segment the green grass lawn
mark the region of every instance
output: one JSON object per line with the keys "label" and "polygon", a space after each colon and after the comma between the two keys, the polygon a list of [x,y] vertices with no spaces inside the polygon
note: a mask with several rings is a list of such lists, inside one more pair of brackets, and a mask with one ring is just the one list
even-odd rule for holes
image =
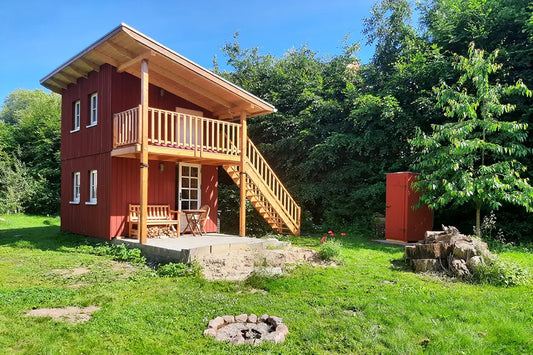
{"label": "green grass lawn", "polygon": [[[78,245],[88,243],[86,238],[59,232],[59,219],[42,217],[12,216],[8,222],[0,222],[0,353],[89,354],[115,353],[119,354],[264,353],[302,354],[347,353],[397,353],[404,354],[429,353],[478,354],[497,353],[518,354],[533,353],[533,293],[531,285],[508,288],[460,283],[432,276],[415,274],[394,266],[398,264],[390,260],[402,258],[402,249],[375,244],[352,232],[345,237],[344,246],[345,265],[327,268],[297,267],[290,276],[267,279],[254,279],[248,282],[209,282],[195,277],[173,278],[156,277],[152,269],[118,264],[109,257],[85,253]],[[256,348],[219,343],[202,335],[208,320],[220,315],[241,313],[270,314],[282,317],[290,332],[284,345],[264,344]],[[32,318],[23,316],[32,308],[82,306],[97,305],[101,307],[89,322],[73,325],[44,318]],[[533,254],[510,250],[500,253],[501,259],[518,262],[533,274]],[[320,237],[312,238],[291,238],[294,245],[318,247]],[[88,268],[90,272],[77,276],[61,277],[61,269]],[[265,294],[249,292],[255,287],[269,291]]]}

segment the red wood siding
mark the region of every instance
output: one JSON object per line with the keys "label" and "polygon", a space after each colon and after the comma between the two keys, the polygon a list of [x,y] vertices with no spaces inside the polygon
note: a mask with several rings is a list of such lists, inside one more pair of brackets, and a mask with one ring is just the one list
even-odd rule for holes
{"label": "red wood siding", "polygon": [[[119,158],[112,158],[112,175],[110,228],[109,232],[112,237],[124,235],[124,228],[127,226],[128,204],[139,204],[140,177],[139,160],[135,159]],[[174,210],[175,200],[175,163],[169,162],[149,161],[148,184],[148,204],[168,204]],[[160,172],[160,163],[164,164],[164,171]]]}
{"label": "red wood siding", "polygon": [[[112,151],[112,123],[111,98],[111,76],[115,68],[106,64],[101,67],[99,72],[90,72],[87,78],[80,78],[76,85],[71,85],[63,92],[62,99],[61,156],[62,160],[66,160],[79,157]],[[97,125],[88,128],[90,117],[89,112],[90,106],[89,97],[94,92],[98,92]],[[80,100],[80,130],[76,132],[71,133],[73,126],[73,104],[76,100]]]}
{"label": "red wood siding", "polygon": [[[113,70],[112,79],[112,113],[118,113],[136,107],[140,104],[140,79],[128,73],[118,73]],[[189,109],[202,111],[205,117],[212,117],[212,113],[200,107],[170,93],[161,89],[153,85],[149,85],[149,106],[153,108],[175,111],[176,107],[180,107]]]}
{"label": "red wood siding", "polygon": [[218,195],[218,167],[214,166],[202,165],[201,186],[201,193],[202,205],[206,204],[210,206],[210,218],[206,224],[206,232],[217,232],[217,225]]}
{"label": "red wood siding", "polygon": [[[110,202],[108,198],[110,190],[110,176],[111,170],[109,154],[104,153],[95,155],[62,161],[61,207],[61,229],[79,234],[109,239],[109,220]],[[86,205],[85,202],[89,200],[89,170],[98,170],[97,185],[97,205]],[[74,172],[80,172],[80,204],[72,204],[68,203],[73,199],[73,178],[72,176]]]}
{"label": "red wood siding", "polygon": [[[90,72],[87,78],[81,78],[73,85],[63,91],[62,100],[61,154],[62,164],[61,211],[61,229],[75,233],[108,239],[123,234],[128,212],[128,203],[139,203],[139,163],[138,159],[112,158],[110,154],[112,147],[112,126],[113,114],[138,106],[140,102],[140,79],[126,73],[117,73],[113,66],[106,64],[101,66],[99,72]],[[150,204],[168,204],[175,208],[175,163],[164,162],[164,172],[159,171],[159,161],[150,161],[148,200]],[[202,173],[202,202],[211,205],[210,220],[207,225],[207,231],[216,232],[217,211],[218,205],[217,196],[218,190],[217,167],[204,166]],[[206,117],[211,117],[211,113],[185,100],[151,85],[149,91],[151,107],[174,111],[176,107],[180,107],[202,111]],[[84,205],[88,199],[89,189],[89,170],[98,170],[98,205]],[[89,97],[94,92],[98,92],[98,122],[96,126],[88,127],[90,118],[89,110],[90,106]],[[81,185],[80,205],[69,204],[72,199],[73,189],[72,173],[80,171]],[[73,103],[80,99],[80,130],[72,133],[73,123]]]}

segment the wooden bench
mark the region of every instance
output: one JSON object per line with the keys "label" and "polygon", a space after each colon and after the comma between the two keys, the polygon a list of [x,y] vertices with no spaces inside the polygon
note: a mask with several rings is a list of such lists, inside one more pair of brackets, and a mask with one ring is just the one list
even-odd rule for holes
{"label": "wooden bench", "polygon": [[[176,236],[179,237],[180,231],[180,226],[179,211],[171,210],[169,205],[147,205],[147,225],[155,225],[176,226]],[[129,213],[128,222],[129,226],[128,231],[128,236],[138,238],[139,234],[139,227],[140,205],[129,204]],[[176,218],[174,220],[173,218],[175,214]]]}

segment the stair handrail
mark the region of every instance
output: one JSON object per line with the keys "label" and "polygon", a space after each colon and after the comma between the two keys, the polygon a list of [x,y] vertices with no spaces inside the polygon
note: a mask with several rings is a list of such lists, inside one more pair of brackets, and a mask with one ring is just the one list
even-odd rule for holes
{"label": "stair handrail", "polygon": [[[272,195],[276,197],[280,205],[293,224],[299,228],[300,224],[301,207],[299,206],[265,159],[250,139],[247,139],[248,145],[246,153],[249,166],[251,166],[257,175],[261,178]],[[253,155],[256,155],[266,171],[266,173],[272,177],[270,184],[264,176],[265,172],[261,173],[257,168],[254,163],[258,159],[254,159]],[[275,184],[277,188],[273,188],[272,184]],[[291,207],[295,211],[291,213]],[[279,194],[275,192],[278,190]],[[287,201],[285,204],[284,200]]]}

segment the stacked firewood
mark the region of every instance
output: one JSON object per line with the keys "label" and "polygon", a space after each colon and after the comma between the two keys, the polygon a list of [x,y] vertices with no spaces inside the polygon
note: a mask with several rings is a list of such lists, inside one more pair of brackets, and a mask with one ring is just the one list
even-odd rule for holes
{"label": "stacked firewood", "polygon": [[177,235],[175,228],[168,226],[148,226],[147,229],[147,234],[148,238],[169,237],[176,237]]}

